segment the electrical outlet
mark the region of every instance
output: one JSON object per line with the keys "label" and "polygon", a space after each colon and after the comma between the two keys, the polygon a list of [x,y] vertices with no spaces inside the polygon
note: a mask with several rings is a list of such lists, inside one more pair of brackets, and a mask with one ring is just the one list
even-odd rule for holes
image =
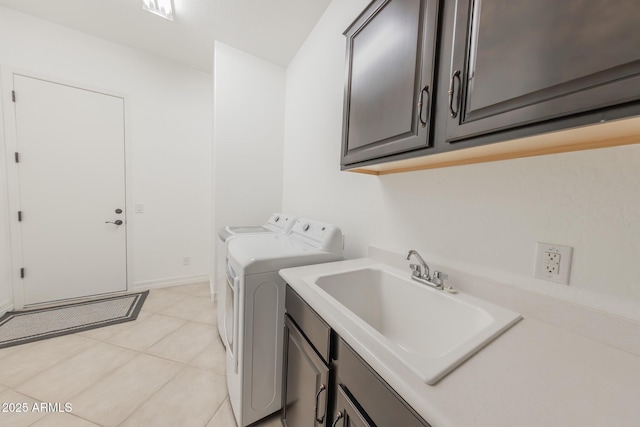
{"label": "electrical outlet", "polygon": [[560,253],[556,252],[545,252],[544,255],[544,262],[547,263],[558,265],[560,262]]}
{"label": "electrical outlet", "polygon": [[545,263],[544,266],[544,270],[549,274],[559,275],[559,266],[558,264],[550,263]]}
{"label": "electrical outlet", "polygon": [[537,242],[537,247],[534,273],[534,277],[554,282],[568,285],[570,273],[573,248],[568,246],[557,245]]}
{"label": "electrical outlet", "polygon": [[190,257],[188,256],[184,256],[182,262],[183,260],[183,265],[186,266],[190,265]]}

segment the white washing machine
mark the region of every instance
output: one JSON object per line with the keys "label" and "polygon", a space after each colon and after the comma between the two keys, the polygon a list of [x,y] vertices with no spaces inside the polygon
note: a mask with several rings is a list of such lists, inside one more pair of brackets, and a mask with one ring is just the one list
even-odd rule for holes
{"label": "white washing machine", "polygon": [[245,427],[281,409],[284,312],[285,283],[278,273],[280,269],[304,265],[343,260],[343,235],[337,226],[299,218],[289,234],[278,234],[251,236],[230,240],[228,247],[227,268],[227,282],[223,339],[227,345],[226,359],[227,381],[232,409],[239,427]]}
{"label": "white washing machine", "polygon": [[264,225],[235,225],[222,227],[218,233],[219,241],[226,242],[231,238],[237,236],[250,234],[281,233],[285,233],[289,232],[295,223],[297,218],[294,216],[278,213],[274,213]]}
{"label": "white washing machine", "polygon": [[227,251],[227,244],[232,238],[253,235],[257,235],[283,233],[288,233],[295,223],[297,217],[274,212],[264,225],[236,225],[223,227],[219,230],[218,235],[217,258],[214,265],[215,290],[213,289],[217,294],[217,319],[218,329],[220,336],[224,342],[223,333],[225,289],[225,270]]}

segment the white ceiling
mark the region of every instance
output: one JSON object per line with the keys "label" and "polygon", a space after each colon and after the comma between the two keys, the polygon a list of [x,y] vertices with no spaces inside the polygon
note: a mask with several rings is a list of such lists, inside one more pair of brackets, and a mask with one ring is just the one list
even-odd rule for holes
{"label": "white ceiling", "polygon": [[285,66],[289,63],[328,5],[331,0],[174,0],[174,21],[172,22],[142,10],[142,0],[0,0],[0,6],[6,6],[31,15],[186,64],[210,73],[212,66],[214,40],[218,40],[244,51],[272,62]]}

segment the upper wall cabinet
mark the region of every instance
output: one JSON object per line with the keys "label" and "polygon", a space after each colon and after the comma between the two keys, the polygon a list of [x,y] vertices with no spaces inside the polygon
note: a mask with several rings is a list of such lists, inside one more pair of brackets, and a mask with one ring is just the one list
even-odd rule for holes
{"label": "upper wall cabinet", "polygon": [[[430,0],[375,0],[346,32],[348,57],[343,130],[342,169],[379,174],[637,143],[640,129],[640,0]],[[584,126],[612,122],[589,128]]]}
{"label": "upper wall cabinet", "polygon": [[345,32],[347,39],[347,59],[341,165],[343,169],[352,164],[429,146],[432,116],[431,100],[434,89],[435,46],[438,9],[436,0],[374,0]]}
{"label": "upper wall cabinet", "polygon": [[[604,113],[596,121],[607,119],[605,109],[640,99],[640,0],[525,0],[515,1],[493,0],[455,0],[447,3],[448,27],[453,39],[444,38],[443,52],[449,61],[444,61],[440,81],[448,96],[441,101],[439,112],[446,118],[446,142],[453,143],[466,139],[537,123],[548,122],[551,130],[563,127],[562,123],[550,124],[555,119],[597,111]],[[609,117],[616,118],[624,114],[614,113]]]}

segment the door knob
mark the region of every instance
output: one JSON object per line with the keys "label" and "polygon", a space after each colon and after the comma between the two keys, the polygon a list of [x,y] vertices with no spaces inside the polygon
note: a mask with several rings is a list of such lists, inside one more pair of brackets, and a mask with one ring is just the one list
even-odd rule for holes
{"label": "door knob", "polygon": [[116,220],[114,221],[107,221],[104,223],[111,223],[117,225],[122,225],[123,223],[123,221],[121,220]]}

